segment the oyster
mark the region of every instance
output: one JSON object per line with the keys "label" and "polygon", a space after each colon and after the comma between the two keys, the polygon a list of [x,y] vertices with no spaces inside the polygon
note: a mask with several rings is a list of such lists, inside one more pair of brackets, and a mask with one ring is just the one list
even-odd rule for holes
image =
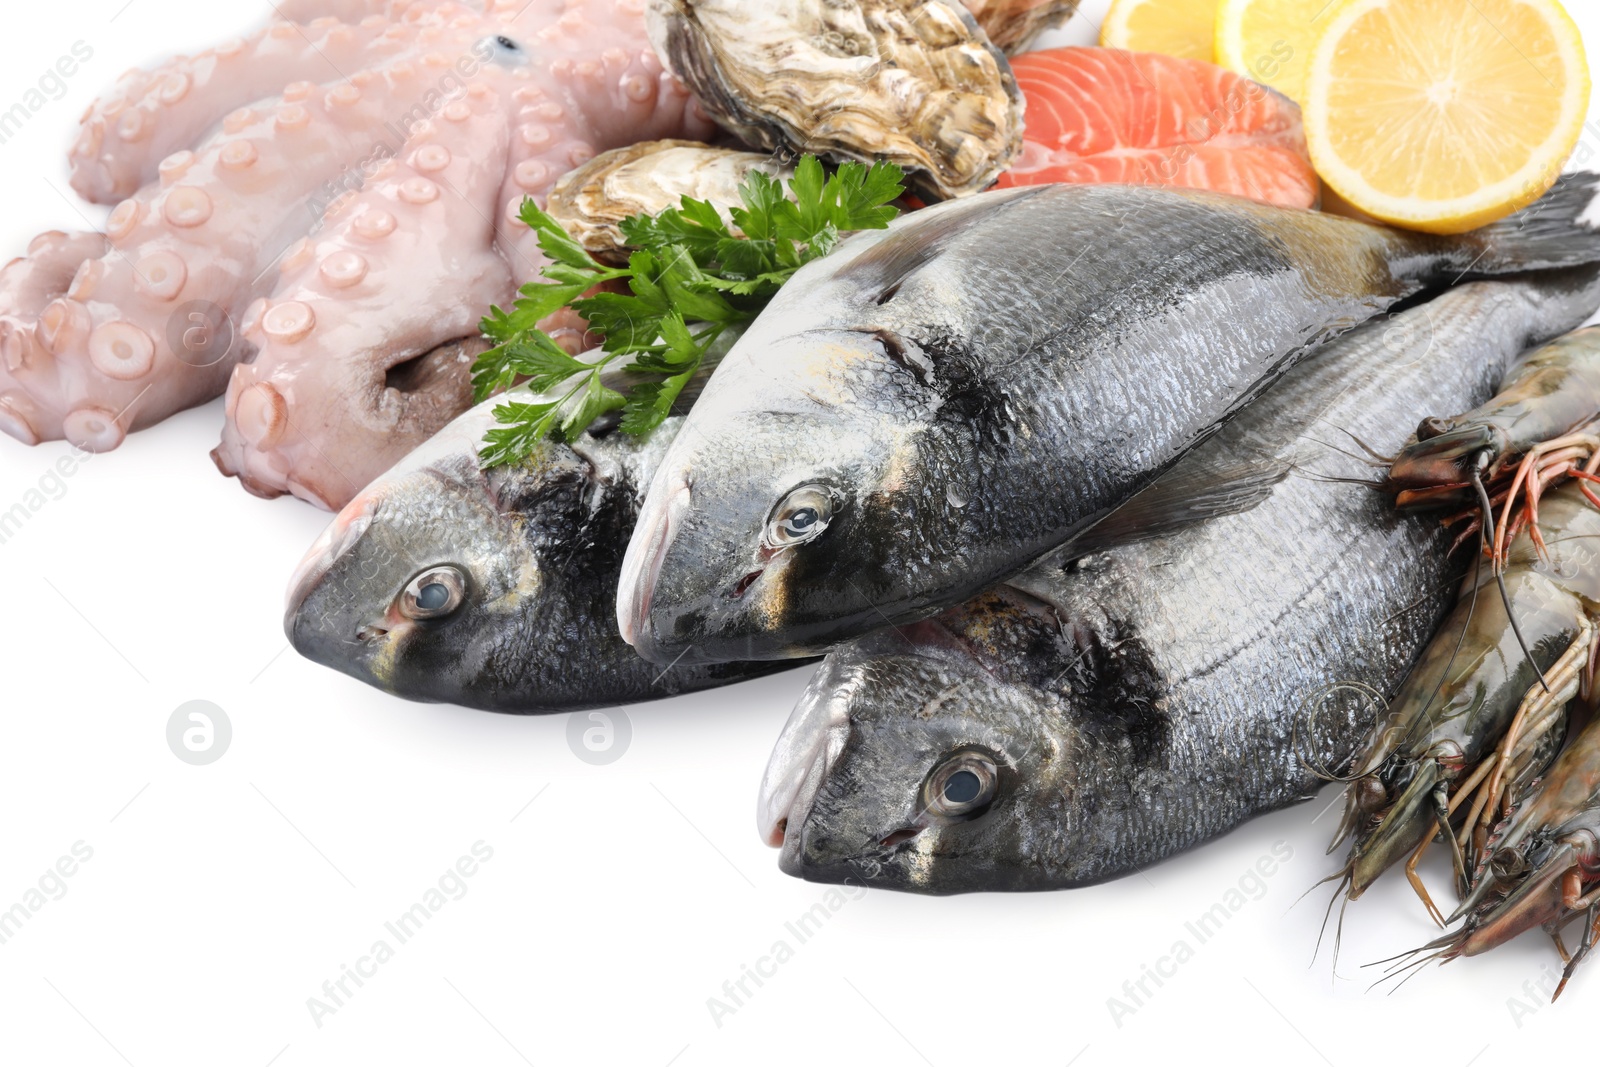
{"label": "oyster", "polygon": [[794,172],[769,155],[715,147],[694,141],[658,140],[605,152],[562,177],[549,195],[547,210],[581,245],[603,262],[626,263],[627,253],[619,223],[634,214],[654,214],[679,205],[684,195],[708,201],[727,217],[729,207],[740,205],[739,186],[754,169],[784,181]]}
{"label": "oyster", "polygon": [[647,21],[650,38],[662,60],[695,93],[710,116],[744,142],[767,149],[787,148],[835,159],[891,160],[905,169],[912,184],[927,199],[946,199],[981,191],[1006,169],[1021,150],[1023,102],[1004,54],[991,43],[964,8],[946,0],[648,0]]}
{"label": "oyster", "polygon": [[1064,24],[1076,11],[1079,0],[963,0],[964,4],[995,45],[1009,54],[1015,54],[1027,48],[1040,33]]}

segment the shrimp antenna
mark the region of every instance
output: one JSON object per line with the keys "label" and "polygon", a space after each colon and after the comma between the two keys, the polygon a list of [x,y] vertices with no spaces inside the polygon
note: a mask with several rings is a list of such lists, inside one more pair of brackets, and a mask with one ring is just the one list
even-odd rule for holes
{"label": "shrimp antenna", "polygon": [[[1316,882],[1295,900],[1296,905],[1318,887],[1337,879],[1337,885],[1326,907],[1311,961],[1307,964],[1312,967],[1320,954],[1320,947],[1324,939],[1327,926],[1332,914],[1334,904],[1339,900],[1352,879],[1353,864],[1347,863],[1342,869]],[[1336,927],[1333,952],[1333,969],[1336,974],[1338,956],[1342,935],[1342,926],[1344,911],[1349,899],[1345,896]]]}
{"label": "shrimp antenna", "polygon": [[[1488,451],[1479,451],[1470,479],[1479,498],[1482,511],[1481,541],[1493,543],[1495,535],[1492,503],[1482,481],[1482,472],[1489,462]],[[1527,662],[1534,670],[1539,683],[1547,695],[1552,692],[1544,677],[1544,671],[1540,669],[1532,656],[1515,616],[1501,568],[1496,564],[1493,572],[1506,612],[1510,626]]]}
{"label": "shrimp antenna", "polygon": [[[1390,989],[1386,995],[1392,995],[1413,978],[1422,972],[1426,964],[1445,955],[1442,951],[1424,957],[1376,981],[1369,987],[1368,991],[1389,980],[1404,974],[1406,975]],[[1410,973],[1406,974],[1407,969]]]}
{"label": "shrimp antenna", "polygon": [[1384,456],[1363,441],[1355,434],[1346,428],[1341,427],[1337,428],[1351,439],[1360,449],[1373,459],[1384,465],[1392,465],[1397,461],[1398,456]]}
{"label": "shrimp antenna", "polygon": [[1329,475],[1307,469],[1298,465],[1291,464],[1291,468],[1307,480],[1325,484],[1343,484],[1356,485],[1380,492],[1388,490],[1387,483],[1381,480],[1371,480],[1353,477]]}
{"label": "shrimp antenna", "polygon": [[[1376,468],[1390,466],[1394,460],[1390,457],[1380,457],[1357,439],[1356,443],[1362,448],[1366,455],[1340,446],[1332,442],[1318,439],[1313,439],[1315,443],[1339,455],[1349,458],[1367,466]],[[1348,431],[1341,431],[1348,435]]]}
{"label": "shrimp antenna", "polygon": [[1469,600],[1467,616],[1458,635],[1456,643],[1435,687],[1423,707],[1423,715],[1427,716],[1434,701],[1439,695],[1462,646],[1474,612],[1480,583],[1483,549],[1487,542],[1480,528],[1480,550],[1475,554],[1472,589]]}
{"label": "shrimp antenna", "polygon": [[[1381,693],[1358,680],[1334,682],[1302,705],[1299,712],[1291,722],[1291,748],[1299,761],[1316,777],[1326,782],[1351,783],[1366,776],[1359,773],[1340,773],[1301,747],[1300,726],[1304,720],[1309,734],[1315,709],[1311,702],[1319,698],[1325,700],[1343,690],[1351,690],[1370,700],[1377,710],[1373,713],[1373,726],[1380,720],[1387,702]],[[1343,763],[1346,772],[1353,770],[1355,754]]]}

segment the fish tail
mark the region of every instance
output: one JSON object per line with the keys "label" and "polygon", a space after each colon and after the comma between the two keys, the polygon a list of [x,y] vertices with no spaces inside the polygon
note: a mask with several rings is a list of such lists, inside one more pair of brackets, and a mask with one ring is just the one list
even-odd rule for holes
{"label": "fish tail", "polygon": [[1600,193],[1600,175],[1588,172],[1562,174],[1548,192],[1528,207],[1478,230],[1462,235],[1467,262],[1454,264],[1455,269],[1471,275],[1495,275],[1574,266],[1600,261],[1600,230],[1582,220]]}

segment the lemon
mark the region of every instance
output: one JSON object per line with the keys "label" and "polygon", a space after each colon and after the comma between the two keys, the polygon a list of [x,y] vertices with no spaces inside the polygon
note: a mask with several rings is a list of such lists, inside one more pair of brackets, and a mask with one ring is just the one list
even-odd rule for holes
{"label": "lemon", "polygon": [[1115,0],[1101,27],[1099,42],[1102,46],[1159,53],[1184,58],[1212,61],[1216,0]]}
{"label": "lemon", "polygon": [[1313,45],[1329,19],[1330,0],[1222,0],[1217,9],[1214,41],[1215,63],[1274,88],[1301,104]]}
{"label": "lemon", "polygon": [[1341,0],[1325,16],[1326,26],[1311,55],[1306,85],[1305,124],[1312,162],[1322,179],[1354,207],[1386,222],[1437,233],[1456,233],[1481,226],[1532,203],[1553,183],[1581,134],[1591,87],[1579,32],[1556,0],[1474,0],[1464,12],[1458,0]]}

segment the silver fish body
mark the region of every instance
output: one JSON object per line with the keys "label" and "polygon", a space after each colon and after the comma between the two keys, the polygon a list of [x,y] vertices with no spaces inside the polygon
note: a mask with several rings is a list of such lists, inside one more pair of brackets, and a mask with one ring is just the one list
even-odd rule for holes
{"label": "silver fish body", "polygon": [[1600,236],[1572,222],[1593,197],[1590,178],[1558,186],[1534,216],[1448,239],[1201,193],[1144,187],[1060,185],[996,191],[915,213],[883,232],[860,235],[796,275],[723,362],[660,466],[629,549],[617,610],[622,632],[646,657],[662,662],[804,655],[880,627],[926,617],[1022,570],[1137,491],[1308,352],[1404,298],[1472,271],[1487,274],[1600,259]]}
{"label": "silver fish body", "polygon": [[683,419],[674,415],[642,442],[602,426],[569,445],[546,442],[522,465],[480,470],[477,454],[501,396],[466,412],[361,493],[338,516],[309,552],[291,584],[284,626],[293,646],[304,656],[402,697],[517,713],[550,712],[647,700],[698,690],[765,674],[783,664],[657,665],[641,659],[616,630],[614,605],[621,560],[645,485]]}
{"label": "silver fish body", "polygon": [[1462,567],[1448,560],[1449,536],[1435,521],[1399,513],[1370,485],[1377,473],[1356,442],[1392,453],[1421,412],[1481,402],[1522,348],[1579,324],[1600,301],[1593,270],[1527,281],[1472,283],[1359,330],[1303,364],[1152,486],[1250,463],[1285,463],[1291,471],[1252,509],[1082,558],[1068,568],[1040,567],[925,622],[861,639],[829,654],[783,732],[763,783],[758,822],[789,874],[933,893],[1058,888],[1101,880],[1159,860],[1263,812],[1313,795],[1325,775],[1342,766],[1453,602]]}

